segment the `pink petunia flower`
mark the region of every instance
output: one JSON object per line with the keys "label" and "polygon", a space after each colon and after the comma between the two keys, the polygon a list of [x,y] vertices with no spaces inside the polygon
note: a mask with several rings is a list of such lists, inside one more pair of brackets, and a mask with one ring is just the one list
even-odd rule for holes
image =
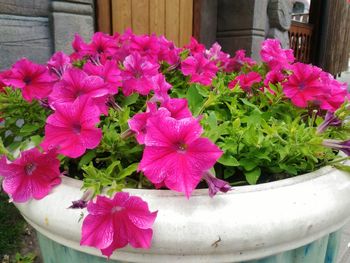
{"label": "pink petunia flower", "polygon": [[155,96],[155,99],[160,102],[163,102],[169,99],[170,99],[170,97],[168,93],[168,90],[170,90],[172,86],[166,80],[163,74],[159,74],[152,78],[153,84],[153,88]]}
{"label": "pink petunia flower", "polygon": [[249,92],[251,91],[251,87],[255,84],[261,82],[262,79],[261,75],[256,72],[253,71],[246,74],[242,74],[238,76],[233,80],[229,83],[228,87],[232,89],[233,88],[238,84],[244,91]]}
{"label": "pink petunia flower", "polygon": [[87,62],[84,66],[84,70],[88,75],[92,75],[101,77],[104,81],[107,89],[109,90],[109,94],[113,94],[113,95],[118,93],[118,88],[121,87],[122,83],[122,79],[120,75],[121,73],[117,66],[117,62],[114,60],[106,60],[104,64],[100,65],[96,65],[91,62]]}
{"label": "pink petunia flower", "polygon": [[44,66],[34,63],[25,58],[22,58],[13,65],[10,73],[3,76],[2,80],[6,85],[21,89],[22,93],[24,99],[30,102],[34,99],[42,99],[47,97],[50,93],[52,89],[54,79],[50,75],[48,69]]}
{"label": "pink petunia flower", "polygon": [[221,47],[222,48],[217,42],[215,42],[210,49],[205,51],[205,53],[208,59],[214,61],[217,65],[221,66],[226,65],[229,61],[229,59],[230,55],[226,53],[221,51]]}
{"label": "pink petunia flower", "polygon": [[322,143],[323,146],[334,149],[335,150],[339,150],[346,154],[348,156],[350,156],[350,140],[343,141],[339,140],[329,139],[325,139]]}
{"label": "pink petunia flower", "polygon": [[8,161],[4,155],[0,160],[0,176],[4,177],[3,186],[4,191],[16,202],[25,202],[32,198],[37,199],[41,199],[48,195],[52,188],[61,182],[59,166],[61,162],[57,159],[57,155],[55,151],[50,151],[46,153],[41,153],[36,147],[22,152],[19,158],[12,162]]}
{"label": "pink petunia flower", "polygon": [[85,153],[86,149],[93,149],[98,146],[102,137],[102,133],[100,129],[96,128],[96,125],[100,122],[99,117],[100,113],[95,104],[89,99],[80,98],[71,103],[56,104],[56,111],[47,118],[45,129],[45,136],[41,146],[46,150],[54,148],[58,148],[58,152],[68,157],[75,158],[79,157]]}
{"label": "pink petunia flower", "polygon": [[177,120],[173,118],[162,115],[155,115],[147,120],[147,131],[144,142],[146,146],[143,153],[143,156],[138,169],[143,172],[152,183],[160,185],[162,183],[171,190],[182,192],[189,198],[193,190],[195,189],[205,172],[213,167],[217,160],[222,154],[221,150],[207,138],[200,138],[203,131],[198,121],[193,117]]}
{"label": "pink petunia flower", "polygon": [[172,118],[178,119],[189,118],[187,117],[192,117],[192,114],[189,108],[188,107],[188,103],[187,99],[175,98],[171,98],[171,99],[164,101],[161,105],[161,107],[163,107],[167,109],[170,113]]}
{"label": "pink petunia flower", "polygon": [[325,131],[329,126],[339,127],[342,125],[342,121],[338,118],[337,117],[333,112],[329,111],[328,110],[325,116],[324,120],[317,128],[317,133],[321,133]]}
{"label": "pink petunia flower", "polygon": [[70,57],[61,51],[59,51],[54,54],[47,63],[47,65],[51,73],[54,74],[54,78],[57,80],[61,79],[64,73],[67,69],[72,67],[71,61]]}
{"label": "pink petunia flower", "polygon": [[86,51],[88,48],[88,44],[84,42],[83,38],[77,33],[74,36],[73,42],[72,43],[72,47],[74,51],[70,56],[71,59],[74,60],[80,59],[85,58],[83,57],[87,55]]}
{"label": "pink petunia flower", "polygon": [[314,66],[301,63],[294,63],[291,67],[293,74],[289,76],[286,82],[282,83],[284,93],[286,97],[290,98],[293,104],[299,107],[307,107],[308,102],[316,100],[319,95],[323,94],[323,86],[320,77],[321,69]]}
{"label": "pink petunia flower", "polygon": [[224,70],[227,72],[239,72],[244,65],[248,65],[250,67],[256,64],[256,62],[252,59],[250,58],[245,56],[245,50],[238,50],[235,52],[235,56],[233,58],[229,59],[225,65]]}
{"label": "pink petunia flower", "polygon": [[[128,122],[129,127],[136,135],[136,140],[137,140],[139,144],[144,144],[144,141],[147,130],[146,128],[147,120],[156,113],[158,112],[159,113],[161,111],[157,111],[157,105],[154,103],[149,102],[148,104],[147,102],[147,111],[145,112],[135,114]],[[170,116],[170,114],[167,110],[162,113]]]}
{"label": "pink petunia flower", "polygon": [[142,57],[146,57],[152,61],[157,61],[158,57],[158,53],[160,48],[157,37],[154,35],[149,36],[147,35],[144,35],[140,36],[134,36],[131,40],[130,49],[132,52],[136,52],[140,54]]}
{"label": "pink petunia flower", "polygon": [[260,53],[261,59],[269,65],[270,69],[284,69],[289,68],[290,63],[293,63],[295,59],[293,54],[293,50],[291,49],[282,49],[281,45],[279,40],[275,39],[267,39],[262,43],[262,47]]}
{"label": "pink petunia flower", "polygon": [[142,95],[146,95],[150,92],[153,87],[153,83],[152,78],[158,74],[159,64],[151,62],[146,58],[142,57],[137,53],[133,53],[126,57],[124,61],[124,65],[125,69],[121,75],[123,79],[123,83],[122,90],[125,96],[130,96],[134,91]]}
{"label": "pink petunia flower", "polygon": [[72,68],[67,70],[64,74],[61,81],[57,82],[54,86],[53,90],[49,97],[49,103],[52,108],[55,109],[57,104],[67,103],[71,103],[75,102],[78,98],[92,98],[94,103],[96,104],[102,113],[107,114],[107,110],[106,101],[110,91],[106,86],[102,78],[95,76],[88,76],[85,72],[81,70],[76,68]]}
{"label": "pink petunia flower", "polygon": [[72,45],[75,52],[73,55],[74,58],[82,58],[86,56],[90,56],[98,60],[99,56],[112,57],[116,53],[117,47],[117,38],[116,40],[117,35],[111,36],[102,32],[97,32],[93,35],[91,43],[88,44],[84,42],[80,35],[76,34]]}
{"label": "pink petunia flower", "polygon": [[267,73],[264,81],[264,85],[267,87],[269,87],[269,83],[274,84],[279,83],[277,82],[281,82],[287,77],[280,71],[282,70],[272,70]]}
{"label": "pink petunia flower", "polygon": [[186,99],[174,98],[170,98],[162,103],[160,108],[157,111],[157,107],[156,103],[150,103],[152,102],[147,103],[147,111],[142,113],[138,113],[133,116],[128,122],[130,129],[136,134],[136,138],[139,144],[144,144],[145,137],[147,132],[147,123],[148,119],[152,117],[156,114],[160,115],[170,117],[177,119],[187,118],[188,117],[192,117],[192,114],[188,107],[188,103]]}
{"label": "pink petunia flower", "polygon": [[322,71],[320,76],[322,83],[324,92],[317,97],[317,100],[319,100],[321,104],[320,103],[320,108],[326,110],[333,112],[335,112],[344,102],[348,94],[347,88],[347,84],[346,83],[342,83],[334,79],[332,75],[328,73]]}
{"label": "pink petunia flower", "polygon": [[214,78],[215,77],[218,70],[218,67],[216,66],[214,61],[211,61],[205,58],[203,54],[198,53],[185,59],[181,64],[181,69],[182,73],[186,76],[191,76],[190,81],[192,83],[198,83],[206,86],[211,85],[213,77]]}
{"label": "pink petunia flower", "polygon": [[174,68],[178,66],[180,63],[180,55],[181,49],[176,47],[174,43],[171,41],[167,40],[164,36],[160,36],[158,39],[159,46],[160,46],[158,54],[158,61],[160,62],[164,61],[168,63],[170,66],[170,68]]}
{"label": "pink petunia flower", "polygon": [[203,178],[206,182],[208,184],[209,196],[212,197],[216,195],[218,191],[225,193],[231,190],[232,189],[230,185],[230,184],[223,180],[217,178],[210,173],[208,172],[206,172],[203,177]]}
{"label": "pink petunia flower", "polygon": [[157,216],[157,211],[150,212],[148,204],[139,197],[135,196],[130,196],[129,193],[119,192],[112,198],[97,195],[96,202],[90,201],[87,206],[88,214],[83,222],[82,231],[81,245],[91,246],[100,249],[103,255],[110,257],[115,250],[124,247],[128,244],[135,248],[142,248],[146,249],[151,247],[153,232],[152,227]]}
{"label": "pink petunia flower", "polygon": [[190,43],[184,46],[184,48],[189,49],[191,54],[191,55],[200,54],[198,53],[202,54],[206,50],[204,45],[199,43],[194,37],[191,37],[190,42]]}

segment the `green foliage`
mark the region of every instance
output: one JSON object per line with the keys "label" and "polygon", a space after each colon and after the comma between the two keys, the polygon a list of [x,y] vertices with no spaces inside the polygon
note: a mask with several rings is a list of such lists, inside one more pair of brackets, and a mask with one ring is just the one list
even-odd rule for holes
{"label": "green foliage", "polygon": [[[324,148],[321,144],[324,139],[334,135],[336,128],[321,134],[317,134],[316,127],[322,119],[317,119],[315,115],[309,114],[310,109],[298,109],[288,100],[284,98],[281,85],[270,85],[270,89],[274,91],[274,95],[266,91],[262,91],[253,87],[252,92],[243,92],[238,85],[232,90],[227,88],[229,82],[235,75],[225,75],[219,73],[210,92],[209,88],[197,84],[189,85],[184,97],[188,99],[191,110],[195,115],[202,114],[201,123],[204,129],[203,136],[207,137],[217,144],[224,152],[223,156],[219,159],[216,168],[216,176],[226,179],[233,185],[238,184],[253,184],[266,182],[289,177],[312,171],[317,169],[336,157],[336,153],[329,149]],[[178,87],[171,91],[179,95]],[[265,68],[258,68],[255,70],[263,72]]]}
{"label": "green foliage", "polygon": [[5,254],[9,255],[20,249],[22,239],[25,225],[25,222],[13,204],[8,202],[8,196],[0,191],[0,216],[1,220],[0,229],[0,260]]}
{"label": "green foliage", "polygon": [[6,120],[0,126],[0,136],[2,139],[2,143],[9,151],[13,151],[17,149],[23,149],[31,141],[38,143],[43,135],[44,131],[44,127],[46,119],[51,111],[40,105],[38,101],[34,101],[30,103],[26,101],[22,98],[21,91],[18,89],[5,88],[4,92],[0,93],[0,117]]}
{"label": "green foliage", "polygon": [[21,255],[20,253],[16,253],[15,258],[15,259],[14,263],[33,263],[36,257],[37,256],[33,253],[29,253],[25,255]]}
{"label": "green foliage", "polygon": [[152,185],[141,175],[137,171],[138,164],[142,157],[143,147],[137,143],[135,138],[129,129],[128,121],[135,113],[145,110],[145,98],[136,95],[132,95],[117,102],[123,106],[117,109],[110,108],[108,116],[104,116],[100,124],[103,133],[103,137],[100,144],[96,149],[89,151],[79,160],[78,165],[84,172],[84,188],[92,189],[95,195],[101,193],[104,189],[108,195],[112,195],[116,192],[120,191],[124,188],[135,188],[139,187],[148,188]]}

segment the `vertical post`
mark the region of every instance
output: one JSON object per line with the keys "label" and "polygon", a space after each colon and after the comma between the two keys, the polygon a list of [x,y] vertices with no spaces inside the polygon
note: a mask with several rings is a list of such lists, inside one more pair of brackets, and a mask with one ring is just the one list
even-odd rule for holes
{"label": "vertical post", "polygon": [[51,2],[51,7],[52,15],[51,13],[52,30],[54,45],[54,50],[56,51],[61,50],[70,53],[72,50],[71,45],[75,32],[79,34],[86,40],[90,38],[94,32],[94,17],[93,0],[72,0],[68,1],[64,0],[56,0]]}
{"label": "vertical post", "polygon": [[217,33],[217,40],[223,48],[223,50],[232,54],[239,49],[245,49],[248,55],[251,55],[253,59],[259,60],[260,43],[265,39],[265,32],[268,25],[267,14],[267,10],[268,0],[218,0],[218,10]]}
{"label": "vertical post", "polygon": [[198,41],[202,43],[208,48],[216,41],[217,21],[217,16],[218,0],[193,0],[193,35]]}

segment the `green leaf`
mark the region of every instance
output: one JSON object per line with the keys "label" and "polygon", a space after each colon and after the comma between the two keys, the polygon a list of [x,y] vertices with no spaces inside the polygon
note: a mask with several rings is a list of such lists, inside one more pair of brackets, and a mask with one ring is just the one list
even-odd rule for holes
{"label": "green leaf", "polygon": [[332,166],[336,167],[335,168],[340,170],[343,171],[350,173],[350,166],[346,165],[338,164],[336,164]]}
{"label": "green leaf", "polygon": [[115,167],[120,165],[120,161],[118,159],[117,161],[113,161],[107,168],[105,172],[108,176],[111,176],[115,168]]}
{"label": "green leaf", "polygon": [[126,96],[124,100],[122,102],[121,106],[124,107],[131,105],[137,102],[137,101],[139,97],[138,93],[134,93],[129,96]]}
{"label": "green leaf", "polygon": [[80,160],[78,166],[80,168],[85,165],[91,162],[96,156],[96,152],[94,151],[90,151],[86,153]]}
{"label": "green leaf", "polygon": [[261,174],[261,170],[258,166],[257,168],[251,171],[248,171],[244,172],[247,182],[252,185],[252,184],[256,184]]}
{"label": "green leaf", "polygon": [[231,154],[226,153],[224,154],[223,154],[221,158],[217,161],[220,163],[226,166],[238,166],[240,165],[240,161],[239,163],[236,158],[231,155]]}
{"label": "green leaf", "polygon": [[38,146],[41,142],[43,138],[42,137],[38,135],[33,135],[35,136],[31,136],[30,139],[34,144],[36,146]]}
{"label": "green leaf", "polygon": [[20,129],[20,133],[31,133],[39,129],[39,127],[35,125],[27,124],[26,124]]}
{"label": "green leaf", "polygon": [[240,159],[239,162],[242,167],[247,171],[250,171],[254,169],[257,165],[256,161],[252,159]]}
{"label": "green leaf", "polygon": [[134,163],[125,168],[120,171],[117,176],[118,179],[122,179],[128,176],[137,171],[137,170],[139,163]]}
{"label": "green leaf", "polygon": [[200,94],[198,90],[196,85],[191,85],[188,90],[186,96],[190,108],[193,113],[199,112],[204,102],[204,98]]}

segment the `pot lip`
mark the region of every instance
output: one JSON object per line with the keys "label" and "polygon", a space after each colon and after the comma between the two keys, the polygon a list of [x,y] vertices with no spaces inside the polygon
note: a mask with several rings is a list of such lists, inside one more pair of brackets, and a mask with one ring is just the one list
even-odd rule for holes
{"label": "pot lip", "polygon": [[[231,195],[235,194],[263,191],[289,186],[313,180],[320,177],[326,176],[333,172],[338,170],[336,168],[329,166],[325,166],[315,171],[280,180],[271,182],[254,185],[236,186],[226,193],[218,192],[217,195]],[[183,197],[183,193],[174,191],[167,189],[147,189],[127,188],[123,188],[122,191],[140,195],[145,196],[150,196],[155,197],[159,196],[168,197],[172,197],[179,196]],[[76,188],[82,189],[83,184],[82,180],[80,180],[65,176],[62,176],[62,184]],[[208,196],[208,188],[204,188],[202,189],[196,189],[191,193],[191,198],[197,196]]]}

